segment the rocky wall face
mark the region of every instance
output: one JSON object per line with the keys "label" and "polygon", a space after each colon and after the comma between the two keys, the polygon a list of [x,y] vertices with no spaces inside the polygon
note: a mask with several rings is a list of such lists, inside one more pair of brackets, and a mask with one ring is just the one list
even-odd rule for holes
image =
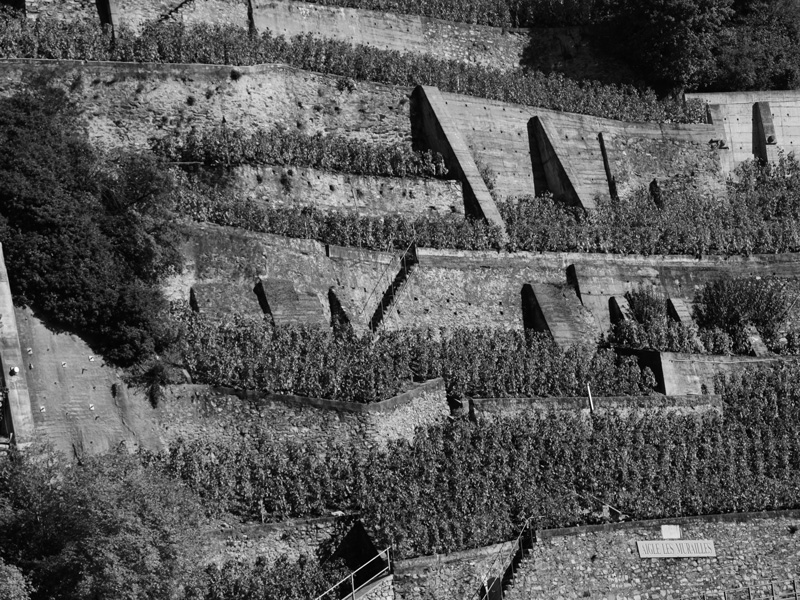
{"label": "rocky wall face", "polygon": [[682,540],[713,540],[717,556],[712,558],[639,558],[636,541],[662,539],[660,525],[591,532],[547,539],[537,544],[519,579],[505,595],[510,600],[521,600],[534,597],[585,598],[615,598],[619,600],[636,600],[650,598],[680,598],[762,582],[788,580],[800,576],[800,516],[795,515],[770,518],[753,518],[746,521],[704,521],[700,518],[681,524]]}
{"label": "rocky wall face", "polygon": [[94,0],[29,0],[25,2],[26,11],[29,17],[33,17],[51,19],[65,21],[86,21],[99,23],[99,18],[98,9]]}
{"label": "rocky wall face", "polygon": [[661,185],[668,184],[672,180],[698,184],[701,189],[716,192],[724,191],[724,183],[721,176],[721,165],[718,152],[707,143],[661,138],[653,138],[619,135],[612,135],[605,138],[609,161],[609,166],[616,182],[618,195],[623,198],[642,186],[647,188],[655,178]]}
{"label": "rocky wall face", "polygon": [[476,597],[482,585],[483,578],[488,575],[499,576],[505,561],[494,562],[497,557],[510,557],[513,552],[513,543],[509,542],[472,550],[446,555],[438,555],[398,561],[394,562],[394,584],[395,600],[466,600]]}
{"label": "rocky wall face", "polygon": [[290,520],[279,523],[263,524],[234,524],[231,528],[220,531],[212,544],[208,562],[222,564],[227,560],[252,561],[259,557],[270,567],[281,557],[286,557],[291,561],[296,561],[302,556],[315,556],[321,546],[335,537],[348,522],[348,517],[324,517],[314,519]]}
{"label": "rocky wall face", "polygon": [[187,133],[193,128],[216,128],[224,123],[229,127],[253,131],[278,125],[298,129],[307,134],[333,133],[371,142],[393,144],[411,141],[409,89],[359,81],[351,91],[337,78],[277,65],[237,68],[206,65],[170,65],[154,64],[57,62],[16,60],[0,63],[0,95],[8,96],[33,84],[44,82],[64,89],[81,110],[90,138],[103,147],[149,147],[151,140],[174,134]]}
{"label": "rocky wall face", "polygon": [[314,206],[323,210],[355,211],[362,215],[379,216],[397,213],[414,216],[436,213],[444,215],[465,212],[460,182],[418,178],[375,177],[338,173],[307,168],[267,166],[241,166],[233,169],[226,179],[226,184],[241,193],[272,206]]}
{"label": "rocky wall face", "polygon": [[331,446],[384,447],[389,441],[402,439],[413,440],[416,428],[430,426],[443,422],[449,414],[444,385],[439,379],[437,383],[428,383],[403,395],[390,409],[383,410],[372,405],[357,405],[358,413],[341,403],[330,401],[309,401],[301,397],[272,395],[254,395],[242,400],[233,390],[200,385],[173,386],[167,390],[159,408],[163,436],[167,445],[178,438],[191,439],[207,438],[222,439],[238,436],[265,436],[276,442],[291,442],[318,448],[322,453]]}
{"label": "rocky wall face", "polygon": [[127,28],[138,31],[145,22],[159,19],[170,20],[187,23],[231,24],[245,29],[249,28],[248,9],[248,0],[191,0],[187,2],[183,0],[117,0],[119,23]]}

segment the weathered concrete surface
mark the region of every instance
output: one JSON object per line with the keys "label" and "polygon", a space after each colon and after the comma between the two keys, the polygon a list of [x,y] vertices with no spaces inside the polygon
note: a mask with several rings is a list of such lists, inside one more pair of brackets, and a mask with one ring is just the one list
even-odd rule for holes
{"label": "weathered concrete surface", "polygon": [[189,23],[231,24],[248,30],[250,23],[248,12],[248,0],[111,0],[111,4],[116,6],[116,11],[112,6],[112,11],[116,16],[113,22],[115,26],[121,25],[137,32],[146,21],[167,20]]}
{"label": "weathered concrete surface", "polygon": [[[535,598],[615,598],[621,600],[694,597],[709,592],[762,582],[791,580],[800,576],[800,543],[795,532],[800,524],[799,511],[778,512],[669,519],[536,532],[538,541],[530,558],[524,561],[514,583],[503,596],[509,600],[531,600]],[[661,528],[662,524],[679,524],[682,540],[713,540],[717,554],[716,558],[639,558],[636,541],[662,539]]]}
{"label": "weathered concrete surface", "polygon": [[0,367],[2,371],[0,380],[7,390],[6,398],[0,401],[7,404],[1,414],[11,418],[11,427],[5,426],[14,435],[15,443],[26,444],[33,440],[34,424],[27,379],[21,348],[19,332],[4,256],[0,245]]}
{"label": "weathered concrete surface", "polygon": [[438,58],[478,64],[506,70],[518,67],[528,39],[528,31],[512,32],[499,28],[452,22],[420,16],[376,11],[322,6],[303,2],[291,2],[271,0],[253,0],[253,23],[258,32],[267,30],[288,37],[307,34],[390,50],[434,55]]}
{"label": "weathered concrete surface", "polygon": [[464,213],[464,202],[460,183],[456,181],[408,177],[403,178],[366,176],[338,173],[307,168],[267,166],[241,166],[233,169],[225,178],[225,183],[240,193],[271,206],[313,206],[322,210],[337,210],[354,211],[361,215],[377,216],[398,213],[413,217],[433,213],[443,214]]}
{"label": "weathered concrete surface", "polygon": [[95,354],[84,341],[73,334],[53,332],[28,309],[15,309],[24,355],[20,376],[27,378],[36,435],[49,442],[69,457],[103,453],[124,447],[130,452],[139,448],[157,450],[160,445],[153,409],[141,395],[136,395],[122,380],[118,371],[104,363],[102,357]]}
{"label": "weathered concrete surface", "polygon": [[420,86],[414,91],[419,110],[426,141],[433,151],[441,153],[453,177],[461,181],[464,197],[465,212],[479,218],[483,218],[505,231],[504,222],[490,193],[479,171],[472,154],[460,132],[457,123],[449,112],[448,105],[438,88],[427,86]]}
{"label": "weathered concrete surface", "polygon": [[[277,124],[298,129],[308,134],[334,133],[361,140],[391,144],[411,141],[410,98],[411,89],[359,81],[353,91],[339,89],[339,78],[273,64],[249,67],[185,64],[148,64],[10,59],[0,61],[0,96],[8,96],[29,87],[34,81],[63,88],[85,117],[90,140],[108,148],[148,148],[152,139],[188,132],[194,127],[200,129],[218,127],[224,122],[230,127],[251,130],[271,128]],[[242,75],[236,79],[231,76],[234,69]]]}
{"label": "weathered concrete surface", "polygon": [[[710,113],[714,124],[721,128],[730,146],[734,166],[760,155],[760,140],[770,133],[759,130],[754,111],[758,111],[763,123],[771,118],[776,140],[775,146],[788,154],[800,147],[800,91],[756,91],[754,92],[697,93],[685,95],[687,99],[702,99],[710,105]],[[765,104],[759,109],[757,103],[768,103],[768,109]]]}
{"label": "weathered concrete surface", "polygon": [[468,600],[477,596],[482,585],[484,576],[499,576],[506,557],[512,556],[515,549],[512,542],[504,543],[446,555],[437,555],[394,561],[394,584],[395,600]]}
{"label": "weathered concrete surface", "polygon": [[[596,330],[592,315],[581,302],[572,286],[541,283],[533,283],[531,287],[530,306],[526,305],[526,293],[523,289],[522,299],[523,320],[527,321],[528,312],[532,318],[532,323],[525,322],[526,328],[549,332],[557,344],[564,349],[577,344],[594,345],[602,332]],[[541,319],[543,326],[537,322]]]}
{"label": "weathered concrete surface", "polygon": [[661,369],[664,385],[663,393],[670,395],[677,395],[714,393],[714,376],[738,372],[747,367],[770,363],[780,359],[761,358],[736,356],[701,355],[663,352],[660,357]]}

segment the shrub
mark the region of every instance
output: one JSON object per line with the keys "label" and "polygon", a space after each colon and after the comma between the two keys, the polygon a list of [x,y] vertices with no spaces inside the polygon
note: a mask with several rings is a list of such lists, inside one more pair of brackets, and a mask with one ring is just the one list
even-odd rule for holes
{"label": "shrub", "polygon": [[69,466],[58,454],[34,448],[0,463],[0,532],[3,542],[0,552],[0,575],[3,561],[18,568],[31,584],[30,597],[35,600],[50,598],[117,598],[131,600],[174,598],[201,553],[197,540],[198,529],[207,522],[197,496],[179,482],[165,477],[157,469],[143,466],[136,457],[116,456],[84,458],[81,464]]}
{"label": "shrub", "polygon": [[748,353],[750,350],[745,329],[753,325],[769,346],[776,347],[780,332],[785,323],[790,309],[793,303],[787,291],[785,279],[750,277],[749,278],[721,279],[705,285],[698,294],[695,312],[695,317],[701,327],[718,329],[728,334],[733,341],[733,345],[735,353]]}
{"label": "shrub", "polygon": [[597,395],[639,395],[651,393],[655,382],[640,370],[633,358],[617,357],[611,350],[591,351],[580,347],[562,351],[547,335],[507,331],[458,329],[439,333],[425,330],[404,330],[385,333],[375,342],[316,328],[293,326],[273,326],[263,319],[239,317],[214,323],[202,315],[177,313],[183,325],[182,350],[183,360],[194,381],[208,384],[365,403],[384,400],[396,394],[413,378],[418,381],[443,376],[450,398],[462,399],[466,396],[501,397],[564,396],[585,396],[589,384]]}
{"label": "shrub", "polygon": [[228,559],[222,566],[210,565],[193,579],[184,592],[185,600],[248,600],[255,598],[266,600],[306,600],[316,597],[347,576],[351,572],[339,560],[321,564],[314,558],[303,556],[293,562],[286,556],[280,556],[274,564],[268,566],[261,557],[252,564]]}
{"label": "shrub", "polygon": [[641,286],[637,289],[628,291],[625,295],[631,310],[631,319],[625,319],[613,324],[608,341],[614,345],[631,348],[645,348],[668,352],[703,353],[705,349],[700,340],[697,329],[694,325],[686,325],[671,320],[668,315],[666,299],[651,288]]}
{"label": "shrub", "polygon": [[268,30],[259,36],[230,25],[185,24],[169,22],[152,22],[145,25],[138,36],[124,31],[115,39],[97,27],[91,30],[87,25],[41,19],[32,25],[26,19],[0,18],[0,56],[6,58],[43,58],[175,63],[192,63],[249,65],[282,61],[296,68],[341,76],[356,80],[380,82],[399,86],[432,85],[445,91],[552,109],[630,121],[705,122],[705,110],[701,102],[684,103],[676,99],[658,100],[652,91],[640,91],[631,86],[603,85],[594,81],[575,81],[558,74],[547,75],[519,70],[505,71],[422,55],[401,53],[310,36],[297,36],[288,41],[281,36],[275,38]]}
{"label": "shrub", "polygon": [[358,174],[395,177],[415,176],[420,177],[442,177],[448,173],[441,155],[429,152],[416,152],[408,145],[392,146],[372,143],[334,134],[326,135],[307,135],[297,131],[277,128],[250,133],[243,130],[223,126],[208,130],[193,130],[184,137],[163,137],[153,145],[155,152],[171,161],[200,162],[209,167],[267,164],[316,168]]}
{"label": "shrub", "polygon": [[382,217],[362,216],[353,211],[325,211],[312,207],[276,207],[195,181],[182,187],[176,202],[176,211],[192,219],[290,237],[313,239],[329,244],[367,248],[377,250],[397,249],[405,250],[412,241],[421,247],[485,250],[502,248],[501,233],[498,227],[484,221],[453,215],[442,216],[437,213],[412,218],[399,214],[388,214]]}

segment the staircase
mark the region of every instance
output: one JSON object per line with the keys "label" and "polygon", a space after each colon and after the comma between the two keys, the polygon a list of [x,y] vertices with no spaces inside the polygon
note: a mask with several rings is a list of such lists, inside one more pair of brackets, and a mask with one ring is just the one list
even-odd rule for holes
{"label": "staircase", "polygon": [[412,243],[400,258],[400,268],[396,276],[384,293],[382,298],[369,323],[370,330],[375,333],[379,328],[393,308],[396,310],[397,301],[404,287],[410,278],[418,263],[416,252],[416,245]]}
{"label": "staircase", "polygon": [[484,576],[480,589],[468,600],[504,600],[512,597],[513,587],[525,570],[526,565],[532,562],[532,550],[535,544],[535,537],[530,518],[528,519],[514,542],[510,554],[506,551],[500,551]]}

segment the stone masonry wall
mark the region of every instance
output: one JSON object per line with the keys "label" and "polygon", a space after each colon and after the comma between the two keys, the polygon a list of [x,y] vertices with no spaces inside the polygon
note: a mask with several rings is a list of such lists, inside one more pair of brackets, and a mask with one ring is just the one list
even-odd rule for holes
{"label": "stone masonry wall", "polygon": [[[336,87],[341,78],[304,71],[281,65],[264,65],[234,69],[230,66],[162,64],[105,63],[100,62],[25,60],[0,60],[0,96],[7,96],[34,84],[48,83],[64,89],[82,111],[90,138],[105,147],[148,147],[150,140],[199,128],[211,128],[226,123],[229,127],[253,130],[278,124],[299,129],[307,134],[334,133],[369,141],[391,144],[411,141],[409,89],[359,81],[353,91]],[[234,70],[242,76],[232,77]]]}
{"label": "stone masonry wall", "polygon": [[[619,600],[674,599],[763,582],[790,580],[800,576],[800,511],[776,512],[675,519],[538,532],[539,541],[516,582],[505,595],[508,600],[525,600],[542,597],[576,598],[615,598]],[[661,524],[680,524],[683,540],[713,540],[718,555],[714,558],[639,558],[636,541],[661,539]]]}
{"label": "stone masonry wall", "polygon": [[220,564],[229,559],[253,561],[257,558],[262,558],[270,566],[279,558],[284,556],[293,561],[304,555],[313,557],[320,547],[333,538],[344,529],[348,528],[351,521],[350,517],[322,517],[320,518],[289,520],[279,523],[257,524],[243,524],[235,523],[215,534],[209,561]]}
{"label": "stone masonry wall", "polygon": [[414,216],[435,212],[444,215],[465,212],[460,182],[418,178],[373,177],[332,172],[308,168],[265,166],[241,166],[232,170],[226,183],[239,192],[260,201],[276,206],[299,206],[311,205],[324,210],[337,210],[356,211],[362,215],[380,216],[389,213],[399,213]]}
{"label": "stone masonry wall", "polygon": [[354,445],[366,448],[386,445],[389,441],[401,439],[412,440],[417,427],[430,426],[444,421],[449,414],[443,381],[438,379],[419,385],[410,391],[383,402],[367,405],[285,395],[236,394],[233,389],[194,385],[171,386],[160,405],[162,433],[167,443],[180,437],[187,439],[206,437],[225,439],[242,435],[267,436],[274,441],[290,441],[316,447],[323,452],[332,445]]}
{"label": "stone masonry wall", "polygon": [[604,137],[610,168],[616,183],[618,196],[624,197],[639,188],[648,186],[654,178],[662,185],[669,185],[670,181],[678,179],[699,185],[700,189],[712,191],[720,191],[724,189],[721,173],[721,166],[718,152],[707,141],[683,140],[663,138],[652,138],[618,135],[610,135]]}
{"label": "stone masonry wall", "polygon": [[27,15],[32,18],[44,17],[48,19],[54,19],[66,21],[84,21],[99,22],[99,15],[95,0],[26,0],[25,5]]}
{"label": "stone masonry wall", "polygon": [[[674,396],[653,395],[649,396],[593,397],[594,409],[598,412],[608,411],[627,412],[640,410],[667,410],[685,414],[701,413],[710,410],[723,411],[723,403],[720,396],[713,395],[699,396]],[[514,418],[528,411],[568,410],[579,411],[586,416],[590,415],[589,397],[555,397],[553,398],[475,398],[470,400],[470,414],[480,419],[497,419]]]}
{"label": "stone masonry wall", "polygon": [[499,576],[505,561],[500,559],[495,563],[496,558],[510,558],[514,548],[513,541],[481,548],[445,555],[437,555],[397,561],[394,564],[394,584],[395,600],[466,600],[476,597],[485,576]]}
{"label": "stone masonry wall", "polygon": [[248,0],[116,0],[117,4],[120,24],[127,28],[139,30],[144,22],[160,19],[167,19],[187,23],[195,23],[232,24],[246,29],[249,25],[248,12]]}

